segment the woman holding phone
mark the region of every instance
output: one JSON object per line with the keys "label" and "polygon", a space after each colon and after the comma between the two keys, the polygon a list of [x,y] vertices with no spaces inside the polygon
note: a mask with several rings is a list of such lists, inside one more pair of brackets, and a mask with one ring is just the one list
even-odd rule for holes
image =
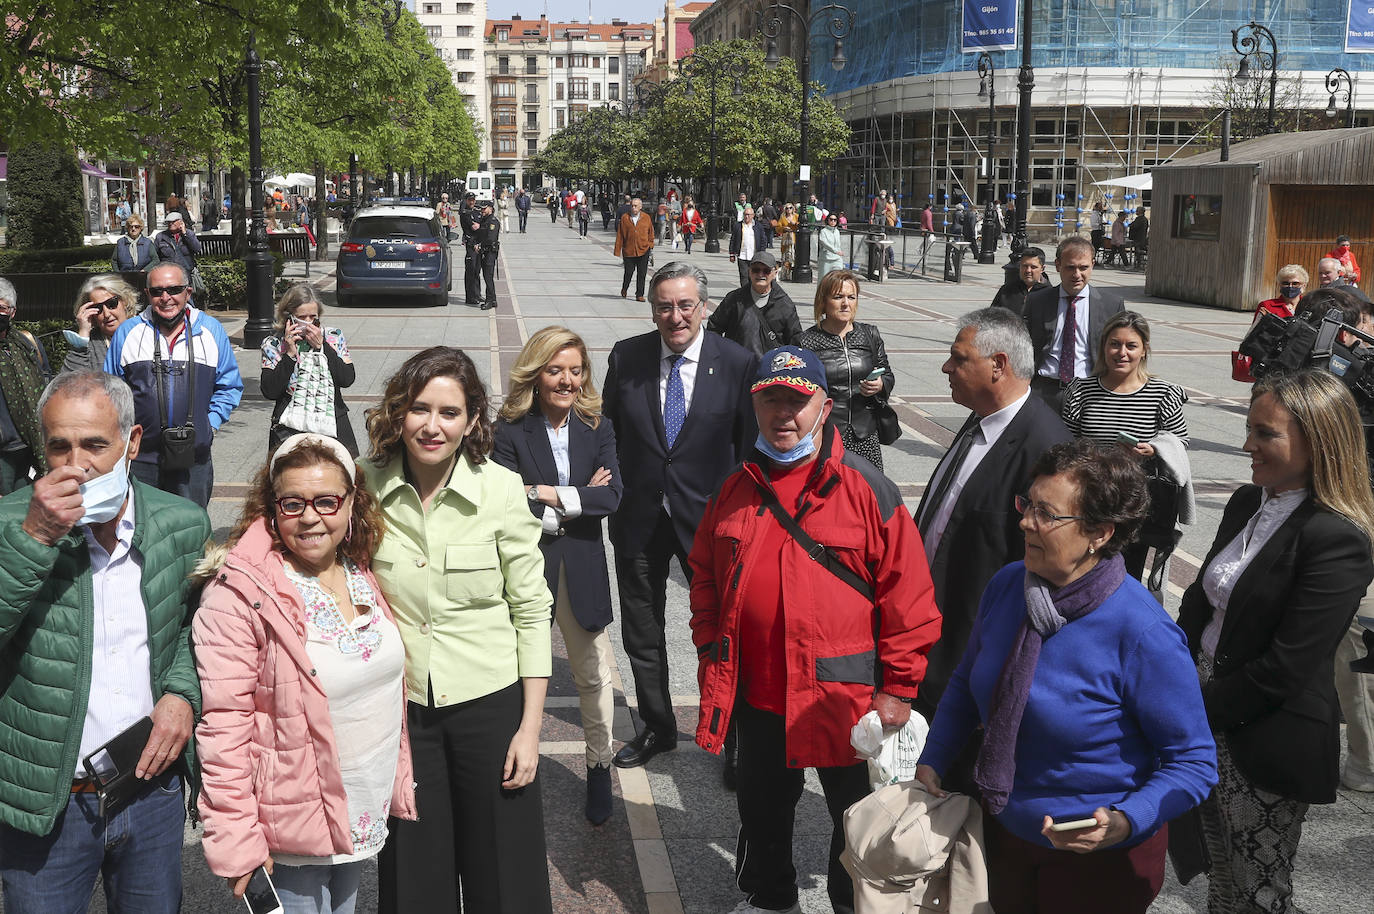
{"label": "woman holding phone", "polygon": [[369,566],[371,552],[383,531],[380,514],[350,454],[335,439],[304,433],[286,440],[256,477],[227,546],[211,552],[196,570],[207,582],[191,629],[204,706],[196,737],[203,782],[198,802],[205,829],[202,845],[211,870],[226,879],[235,895],[241,897],[260,866],[274,878],[285,914],[353,914],[364,861],[377,856],[387,837],[387,821],[415,818],[415,797],[404,717],[404,653],[400,633]]}
{"label": "woman holding phone", "polygon": [[299,432],[311,432],[330,436],[340,441],[351,455],[358,456],[358,447],[341,391],[353,384],[356,374],[345,338],[339,329],[322,325],[325,306],[311,283],[300,282],[291,286],[281,297],[276,307],[275,332],[261,343],[262,363],[260,386],[263,397],[276,401],[269,436],[269,453],[290,436]]}
{"label": "woman holding phone", "polygon": [[406,684],[409,728],[417,782],[418,822],[395,822],[380,860],[380,912],[462,911],[490,914],[552,914],[537,764],[544,699],[551,668],[551,600],[540,547],[541,529],[519,475],[489,460],[494,438],[486,391],[470,358],[459,349],[437,345],[411,356],[387,383],[381,404],[368,412],[370,454],[363,463],[386,522],[386,531],[373,555],[373,568],[395,612],[407,650]]}
{"label": "woman holding phone", "polygon": [[825,367],[829,393],[834,402],[830,420],[840,432],[846,449],[868,460],[881,471],[882,459],[877,427],[877,412],[885,404],[895,385],[895,378],[886,353],[882,337],[875,325],[857,322],[859,277],[850,270],[834,270],[825,274],[819,282],[814,303],[815,326],[803,332],[797,344],[816,353]]}
{"label": "woman holding phone", "polygon": [[981,793],[991,905],[998,914],[1097,911],[1144,914],[1162,886],[1168,837],[1166,823],[1200,803],[1217,782],[1216,753],[1183,633],[1144,587],[1126,573],[1120,553],[1144,521],[1148,497],[1143,471],[1126,449],[1082,440],[1053,446],[1034,465],[1028,494],[1015,498],[1026,546],[1024,561],[1006,566],[992,578],[983,596],[965,652],[940,702],[915,774],[923,788],[943,797],[942,781],[981,727],[973,779]]}

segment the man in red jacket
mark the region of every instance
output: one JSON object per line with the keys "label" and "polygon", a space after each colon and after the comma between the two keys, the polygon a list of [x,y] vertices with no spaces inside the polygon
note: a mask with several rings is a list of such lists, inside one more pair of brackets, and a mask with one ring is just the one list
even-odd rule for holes
{"label": "man in red jacket", "polygon": [[791,854],[794,811],[803,789],[803,768],[816,767],[832,820],[827,889],[835,912],[853,912],[853,884],[840,862],[843,811],[870,791],[866,763],[856,761],[848,739],[854,722],[874,709],[888,729],[905,725],[925,671],[927,653],[939,636],[940,618],[920,537],[895,485],[866,461],[847,452],[831,424],[825,371],[814,352],[787,345],[764,354],[751,390],[759,431],[754,450],[709,503],[690,552],[693,639],[699,653],[700,713],[696,742],[708,751],[719,754],[732,719],[737,732],[737,800],[741,825],[736,852],[737,882],[747,897],[741,911],[798,911],[796,873]]}

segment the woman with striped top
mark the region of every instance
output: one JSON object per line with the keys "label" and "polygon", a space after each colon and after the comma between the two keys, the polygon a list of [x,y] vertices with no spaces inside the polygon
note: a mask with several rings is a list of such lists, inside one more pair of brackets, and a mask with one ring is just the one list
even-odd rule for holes
{"label": "woman with striped top", "polygon": [[[1189,399],[1181,387],[1150,375],[1147,370],[1150,347],[1150,328],[1145,318],[1134,311],[1123,311],[1112,317],[1104,327],[1093,376],[1073,380],[1065,394],[1061,417],[1073,436],[1108,443],[1126,442],[1143,461],[1157,461],[1155,439],[1166,433],[1187,445],[1188,431],[1182,405]],[[1144,570],[1148,547],[1138,542],[1126,547],[1123,553],[1129,573],[1138,578]]]}

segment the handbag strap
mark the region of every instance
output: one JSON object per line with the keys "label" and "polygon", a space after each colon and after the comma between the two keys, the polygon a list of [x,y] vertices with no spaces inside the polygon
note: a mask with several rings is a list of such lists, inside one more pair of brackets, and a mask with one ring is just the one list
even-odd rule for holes
{"label": "handbag strap", "polygon": [[876,598],[873,587],[842,562],[826,547],[807,534],[795,518],[783,507],[770,487],[754,478],[755,484],[761,495],[763,503],[774,516],[785,531],[802,546],[812,560],[817,562],[829,572],[871,602]]}
{"label": "handbag strap", "polygon": [[[160,353],[160,341],[161,333],[154,323],[153,353],[155,385],[157,391],[159,407],[159,420],[162,432],[168,429],[167,393],[164,388],[168,375],[163,365]],[[185,337],[187,350],[188,398],[185,426],[191,426],[194,406],[195,376],[195,368],[189,316],[188,310],[184,313],[185,323]],[[172,345],[169,341],[169,363],[171,359]]]}

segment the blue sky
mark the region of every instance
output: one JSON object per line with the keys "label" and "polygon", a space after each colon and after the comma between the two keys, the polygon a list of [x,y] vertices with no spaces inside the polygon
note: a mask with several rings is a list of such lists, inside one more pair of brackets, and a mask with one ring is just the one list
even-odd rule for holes
{"label": "blue sky", "polygon": [[[513,14],[518,14],[527,19],[535,19],[547,9],[549,18],[556,21],[568,21],[575,18],[579,21],[588,21],[588,0],[488,0],[488,17],[493,19],[508,18]],[[614,18],[624,19],[628,21],[652,22],[655,17],[662,15],[664,4],[659,0],[590,0],[592,21],[604,23]]]}

